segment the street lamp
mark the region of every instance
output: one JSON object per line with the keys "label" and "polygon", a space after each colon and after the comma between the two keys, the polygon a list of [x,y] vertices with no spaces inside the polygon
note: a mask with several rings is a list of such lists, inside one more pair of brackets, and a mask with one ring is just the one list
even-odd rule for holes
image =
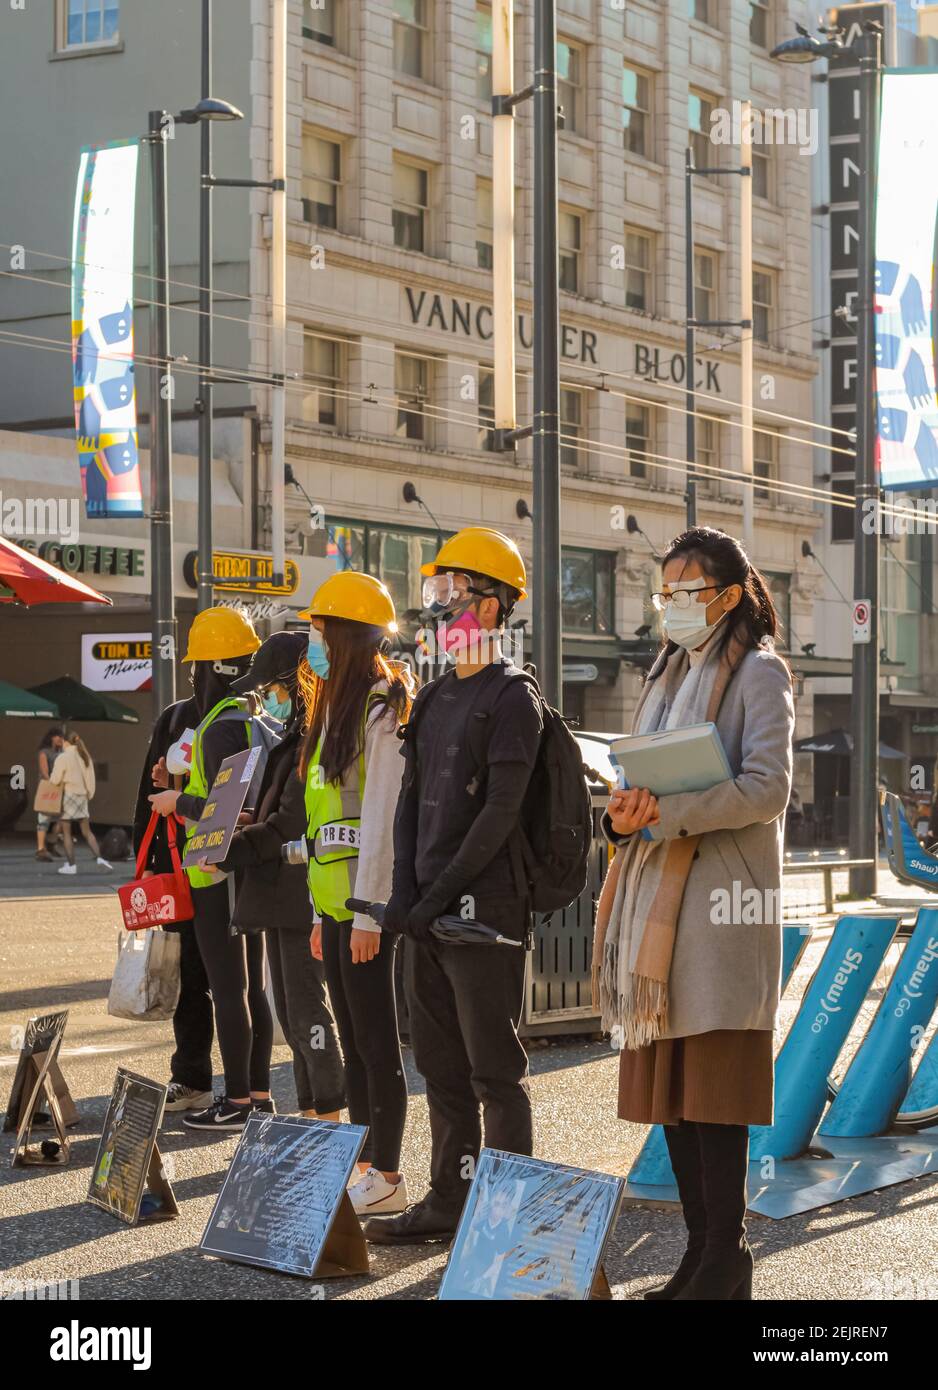
{"label": "street lamp", "polygon": [[875,339],[873,331],[875,246],[875,174],[878,134],[882,28],[873,21],[864,22],[855,42],[846,47],[838,30],[828,30],[822,42],[798,26],[798,37],[779,44],[770,55],[782,62],[804,63],[856,53],[859,69],[858,237],[857,354],[857,418],[855,466],[854,601],[868,605],[869,629],[867,641],[854,641],[852,667],[852,719],[854,756],[851,760],[850,858],[871,860],[867,866],[850,869],[850,893],[856,897],[870,896],[876,889],[878,779],[879,581],[879,535],[876,527],[867,534],[863,524],[866,498],[879,498],[874,454],[875,432],[873,426],[873,372],[875,364]]}

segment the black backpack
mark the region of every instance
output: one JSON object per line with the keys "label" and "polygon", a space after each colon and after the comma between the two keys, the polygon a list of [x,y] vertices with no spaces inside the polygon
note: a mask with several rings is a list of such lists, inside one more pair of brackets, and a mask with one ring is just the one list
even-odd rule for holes
{"label": "black backpack", "polygon": [[[582,757],[575,739],[561,714],[546,703],[534,676],[524,671],[515,671],[495,687],[495,698],[489,707],[474,710],[469,722],[470,731],[484,724],[487,731],[502,692],[513,682],[524,681],[535,690],[542,709],[543,730],[537,758],[522,804],[518,827],[508,842],[515,872],[535,911],[549,913],[568,907],[586,887],[588,862],[593,830],[592,804]],[[472,750],[479,770],[475,779],[474,791],[483,784],[487,765],[487,732],[480,748]],[[414,708],[418,720],[433,692],[432,686]],[[417,728],[408,726],[413,739]]]}

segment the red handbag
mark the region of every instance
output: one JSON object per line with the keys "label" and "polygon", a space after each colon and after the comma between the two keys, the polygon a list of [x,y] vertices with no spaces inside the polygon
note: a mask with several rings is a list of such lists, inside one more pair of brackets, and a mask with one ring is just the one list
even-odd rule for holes
{"label": "red handbag", "polygon": [[154,810],[140,846],[136,864],[136,879],[118,888],[118,892],[125,926],[129,930],[164,926],[192,920],[194,912],[189,881],[182,867],[176,843],[177,817],[167,817],[167,836],[173,871],[143,878],[148,851],[160,816]]}

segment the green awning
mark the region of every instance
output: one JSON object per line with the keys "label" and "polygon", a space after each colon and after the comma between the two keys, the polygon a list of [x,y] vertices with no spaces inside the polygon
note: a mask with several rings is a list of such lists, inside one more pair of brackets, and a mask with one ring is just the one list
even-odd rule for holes
{"label": "green awning", "polygon": [[22,689],[5,681],[0,681],[0,717],[16,717],[54,719],[61,717],[57,704],[30,691]]}
{"label": "green awning", "polygon": [[67,675],[30,688],[33,693],[57,704],[60,718],[73,721],[100,721],[136,724],[140,722],[139,716],[129,707],[100,692],[93,691],[73,678]]}

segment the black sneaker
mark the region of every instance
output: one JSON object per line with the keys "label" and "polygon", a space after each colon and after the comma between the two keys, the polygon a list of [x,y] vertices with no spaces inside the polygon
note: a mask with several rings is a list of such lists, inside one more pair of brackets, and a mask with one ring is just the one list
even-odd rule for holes
{"label": "black sneaker", "polygon": [[260,1113],[272,1115],[277,1114],[275,1104],[272,1098],[266,1099],[258,1099],[251,1102],[254,1111]]}
{"label": "black sneaker", "polygon": [[252,1111],[251,1105],[236,1105],[230,1102],[224,1097],[220,1097],[208,1108],[183,1117],[184,1126],[198,1130],[218,1132],[238,1132],[242,1131]]}
{"label": "black sneaker", "polygon": [[375,1217],[363,1222],[363,1234],[370,1243],[393,1245],[422,1244],[436,1242],[450,1242],[454,1237],[460,1217],[460,1210],[445,1208],[430,1194],[421,1201],[408,1207],[402,1214],[392,1217]]}

